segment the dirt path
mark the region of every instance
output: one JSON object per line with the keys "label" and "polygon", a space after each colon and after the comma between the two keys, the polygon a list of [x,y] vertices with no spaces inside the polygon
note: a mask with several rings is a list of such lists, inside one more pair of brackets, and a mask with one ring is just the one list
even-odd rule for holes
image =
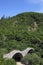
{"label": "dirt path", "polygon": [[16,62],[16,65],[25,65],[20,62]]}

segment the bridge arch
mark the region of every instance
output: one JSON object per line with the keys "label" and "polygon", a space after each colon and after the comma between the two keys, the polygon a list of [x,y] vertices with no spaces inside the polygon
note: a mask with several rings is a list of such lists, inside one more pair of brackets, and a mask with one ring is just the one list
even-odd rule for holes
{"label": "bridge arch", "polygon": [[31,53],[29,52],[34,51],[34,48],[28,48],[23,51],[17,50],[16,50],[9,52],[11,53],[5,54],[4,53],[3,58],[8,59],[12,58],[16,61],[21,61],[24,56],[26,56],[26,54]]}
{"label": "bridge arch", "polygon": [[33,53],[34,51],[35,50],[31,49],[27,52],[29,53]]}
{"label": "bridge arch", "polygon": [[21,61],[23,57],[24,56],[20,53],[15,53],[12,58],[16,61]]}

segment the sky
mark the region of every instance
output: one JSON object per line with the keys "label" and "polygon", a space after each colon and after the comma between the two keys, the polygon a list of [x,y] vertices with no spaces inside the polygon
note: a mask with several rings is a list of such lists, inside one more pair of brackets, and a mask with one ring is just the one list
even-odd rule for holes
{"label": "sky", "polygon": [[25,12],[38,12],[43,13],[43,0],[0,0],[0,19],[4,14],[4,16],[9,17],[10,16],[14,16],[20,13]]}

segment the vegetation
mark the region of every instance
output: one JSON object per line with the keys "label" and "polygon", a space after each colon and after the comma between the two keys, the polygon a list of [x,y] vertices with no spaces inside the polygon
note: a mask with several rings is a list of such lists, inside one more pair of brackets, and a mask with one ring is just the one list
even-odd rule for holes
{"label": "vegetation", "polygon": [[24,63],[26,65],[40,65],[40,58],[37,54],[33,53],[31,54],[26,54],[28,55],[24,57],[22,61],[22,63]]}
{"label": "vegetation", "polygon": [[10,59],[6,60],[0,61],[0,65],[16,65],[15,61],[13,59]]}
{"label": "vegetation", "polygon": [[[41,65],[43,65],[43,14],[40,13],[35,13],[35,12],[25,12],[25,13],[22,13],[12,17],[8,17],[8,18],[3,17],[0,19],[0,58],[2,62],[3,59],[2,57],[3,57],[3,54],[7,53],[15,49],[23,50],[26,49],[27,47],[33,47],[35,49],[35,54],[39,56],[37,58],[39,58],[40,57],[40,60],[41,60]],[[7,61],[5,61],[6,63]],[[21,47],[23,47],[21,48]],[[32,57],[34,59],[34,58]],[[33,54],[32,54],[33,55]],[[29,59],[28,60],[29,60]],[[32,60],[32,59],[31,59]],[[4,61],[3,62],[4,62]],[[33,61],[32,62],[33,62]],[[36,61],[35,61],[36,62]],[[37,63],[36,64],[37,64]],[[0,64],[1,65],[1,64]],[[3,64],[2,65],[3,65]],[[10,65],[10,64],[9,64]]]}

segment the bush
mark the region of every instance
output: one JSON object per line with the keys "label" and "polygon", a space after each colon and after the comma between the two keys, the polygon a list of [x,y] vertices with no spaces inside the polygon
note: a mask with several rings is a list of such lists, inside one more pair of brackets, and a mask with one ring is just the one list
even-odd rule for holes
{"label": "bush", "polygon": [[0,65],[16,65],[16,63],[13,59],[10,59],[6,60],[0,61]]}
{"label": "bush", "polygon": [[41,65],[43,65],[43,59],[42,57],[40,64]]}
{"label": "bush", "polygon": [[22,62],[26,65],[39,65],[40,63],[40,58],[37,54],[33,53],[32,54],[28,54],[23,58]]}

